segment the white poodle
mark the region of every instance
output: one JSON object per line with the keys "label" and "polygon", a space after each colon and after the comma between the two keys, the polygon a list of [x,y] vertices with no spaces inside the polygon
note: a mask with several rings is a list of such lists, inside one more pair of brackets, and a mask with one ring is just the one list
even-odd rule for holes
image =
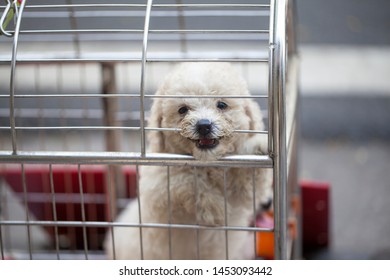
{"label": "white poodle", "polygon": [[[242,230],[225,230],[220,227],[249,227],[258,210],[257,206],[269,204],[272,197],[272,178],[270,169],[252,168],[169,166],[141,166],[140,171],[139,198],[130,203],[120,215],[117,222],[135,224],[133,227],[118,226],[113,229],[113,235],[108,231],[105,247],[109,258],[124,259],[241,259],[254,258],[254,237],[253,232]],[[181,131],[151,131],[148,136],[149,144],[149,152],[192,155],[196,159],[201,161],[216,160],[226,155],[259,154],[267,154],[267,137],[261,134],[237,132],[236,130],[249,130],[258,131],[264,129],[260,108],[252,99],[248,98],[249,94],[245,81],[229,63],[198,63],[181,63],[168,76],[157,91],[157,95],[170,95],[165,98],[155,98],[152,107],[148,126],[156,128],[179,128]],[[228,98],[232,95],[240,95],[244,98]],[[145,226],[141,229],[135,225],[142,223]]]}

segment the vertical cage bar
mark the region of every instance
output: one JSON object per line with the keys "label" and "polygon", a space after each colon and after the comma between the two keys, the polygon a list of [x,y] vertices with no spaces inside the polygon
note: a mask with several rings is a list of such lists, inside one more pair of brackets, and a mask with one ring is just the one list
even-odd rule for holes
{"label": "vertical cage bar", "polygon": [[[66,4],[68,7],[67,11],[68,9],[70,19],[70,23],[71,27],[73,30],[77,30],[78,26],[78,24],[75,16],[75,12],[73,6],[72,7],[73,1],[71,0],[66,0]],[[73,36],[73,41],[77,57],[80,57],[81,52],[80,49],[80,45],[79,34],[76,32]]]}
{"label": "vertical cage bar", "polygon": [[[68,195],[73,193],[73,189],[74,183],[72,179],[72,175],[71,172],[65,172],[64,177],[64,185],[65,193]],[[66,203],[65,205],[65,209],[66,217],[67,217],[71,220],[75,220],[76,218],[76,208],[74,204]],[[67,227],[66,229],[65,227],[66,233],[66,235],[69,236],[69,240],[76,240],[77,236],[75,227]],[[72,249],[76,249],[77,245],[73,242],[70,243],[70,248]]]}
{"label": "vertical cage bar", "polygon": [[[109,222],[113,222],[115,217],[113,213],[115,213],[117,208],[115,204],[116,202],[113,198],[113,194],[111,180],[111,172],[107,171],[107,184],[108,202],[107,219]],[[114,231],[114,226],[109,226],[109,231],[111,235],[111,244],[113,252],[113,258],[115,261],[116,257],[115,238]]]}
{"label": "vertical cage bar", "polygon": [[0,260],[5,260],[4,245],[2,231],[2,227],[0,224],[0,257],[1,255]]}
{"label": "vertical cage bar", "polygon": [[10,98],[9,102],[10,108],[10,119],[11,137],[13,154],[17,154],[17,138],[16,132],[15,109],[15,92],[16,82],[15,84],[16,76],[16,59],[18,47],[19,39],[19,35],[24,8],[27,1],[22,1],[16,23],[15,27],[13,44],[11,61],[10,84]]}
{"label": "vertical cage bar", "polygon": [[[253,187],[252,191],[253,201],[252,200],[253,206],[253,215],[254,227],[257,227],[256,222],[257,214],[256,195],[256,170],[254,167],[252,170],[252,187]],[[254,255],[255,257],[257,253],[256,249],[257,241],[257,231],[255,231],[254,234]]]}
{"label": "vertical cage bar", "polygon": [[[228,216],[227,211],[228,213],[227,196],[228,198],[227,191],[227,170],[225,167],[223,170],[224,192],[224,211],[225,225],[227,228],[228,224]],[[229,258],[229,242],[228,238],[229,233],[228,230],[225,230],[225,246],[226,260],[230,259]]]}
{"label": "vertical cage bar", "polygon": [[26,224],[27,230],[27,238],[29,250],[29,255],[31,261],[32,259],[32,248],[31,229],[29,223],[30,222],[30,218],[28,206],[28,197],[27,184],[26,179],[25,168],[24,164],[21,164],[22,178],[22,183],[24,198],[24,203],[26,218],[27,226]]}
{"label": "vertical cage bar", "polygon": [[[170,185],[170,167],[168,164],[167,169],[167,184],[168,198],[167,196],[168,202],[168,224],[172,224],[172,209],[171,204]],[[168,237],[169,255],[169,259],[171,260],[173,259],[172,250],[172,230],[170,226],[168,229]]]}
{"label": "vertical cage bar", "polygon": [[[38,94],[42,92],[41,84],[40,82],[41,70],[41,66],[42,65],[38,64],[34,66],[34,71],[33,69],[34,75],[34,93],[38,95]],[[44,126],[44,111],[42,102],[38,102],[40,101],[38,98],[34,100],[35,102],[33,106],[37,106],[36,107],[38,111],[37,112],[38,122],[39,126]],[[45,149],[45,142],[46,144],[45,137],[45,131],[41,130],[39,130],[38,134],[39,144],[39,148],[43,150]],[[19,133],[20,139],[23,139],[23,136],[21,132]]]}
{"label": "vertical cage bar", "polygon": [[287,25],[286,29],[288,41],[287,52],[289,60],[288,68],[289,70],[287,74],[288,84],[287,84],[290,103],[287,108],[289,108],[287,118],[292,118],[291,123],[287,122],[288,126],[291,126],[291,131],[287,130],[287,137],[288,163],[287,167],[288,181],[288,187],[291,191],[291,195],[292,199],[300,201],[297,203],[295,202],[291,210],[296,218],[296,233],[294,237],[292,249],[291,258],[296,259],[302,259],[302,212],[300,199],[301,195],[300,189],[298,186],[298,177],[299,163],[297,159],[299,152],[299,146],[297,142],[299,137],[298,132],[300,129],[300,124],[298,116],[298,112],[300,111],[300,103],[298,79],[299,75],[298,54],[296,31],[296,23],[297,9],[295,0],[289,0],[287,5]]}
{"label": "vertical cage bar", "polygon": [[[194,170],[194,186],[195,204],[195,214],[197,218],[199,208],[198,201],[198,169],[195,165]],[[196,229],[196,259],[200,260],[200,229]],[[196,224],[199,225],[199,222],[198,219]]]}
{"label": "vertical cage bar", "polygon": [[[140,226],[142,223],[142,219],[141,204],[140,193],[139,178],[140,180],[139,171],[139,167],[140,166],[136,165],[136,187],[138,199],[138,208],[139,220]],[[140,252],[141,260],[144,260],[143,243],[143,231],[141,226],[139,227],[140,237]]]}
{"label": "vertical cage bar", "polygon": [[[82,221],[85,225],[86,220],[85,211],[85,206],[84,193],[82,179],[81,167],[79,163],[78,165],[78,177],[79,185],[80,199],[81,215]],[[83,235],[83,239],[84,249],[85,259],[88,260],[88,246],[87,233],[86,226],[84,226],[82,227]]]}
{"label": "vertical cage bar", "polygon": [[140,115],[141,149],[141,157],[145,157],[146,150],[145,129],[145,106],[144,102],[145,96],[146,68],[147,55],[148,43],[149,28],[150,24],[151,11],[153,2],[153,0],[148,0],[146,10],[144,26],[143,42],[142,55],[141,76],[140,91]]}
{"label": "vertical cage bar", "polygon": [[[6,179],[0,178],[0,219],[2,220],[6,218],[3,215],[5,208],[6,202],[6,198],[4,192],[4,180]],[[5,259],[5,255],[4,250],[5,252],[4,246],[5,242],[3,240],[3,232],[2,234],[3,228],[1,224],[0,225],[0,256],[1,256],[0,260],[4,260]],[[3,171],[3,167],[1,167],[0,170],[0,172]]]}
{"label": "vertical cage bar", "polygon": [[[179,26],[182,31],[186,30],[186,22],[184,14],[184,10],[182,6],[183,2],[182,0],[176,0],[176,4],[178,4],[177,8],[178,14],[178,20]],[[186,34],[184,31],[181,35],[180,33],[180,48],[182,53],[187,53],[188,49],[187,44]]]}
{"label": "vertical cage bar", "polygon": [[286,61],[286,12],[287,0],[271,0],[270,32],[270,85],[269,83],[271,97],[272,109],[271,115],[272,121],[272,141],[271,154],[273,158],[274,164],[273,172],[274,176],[274,213],[275,225],[274,229],[275,239],[275,257],[278,259],[287,259],[287,169],[286,164],[287,160],[286,153],[286,127],[285,104]]}
{"label": "vertical cage bar", "polygon": [[297,23],[296,19],[297,13],[296,0],[289,0],[287,10],[287,25],[286,29],[288,41],[288,54],[297,54],[298,50],[297,43],[297,38],[295,32],[297,29],[296,25]]}
{"label": "vertical cage bar", "polygon": [[[57,222],[57,213],[56,206],[55,193],[54,182],[52,164],[49,165],[49,166],[49,169],[50,182],[51,200],[52,204],[53,220],[55,222]],[[58,261],[60,258],[59,249],[59,237],[58,226],[54,226],[54,233],[56,252],[57,257]]]}

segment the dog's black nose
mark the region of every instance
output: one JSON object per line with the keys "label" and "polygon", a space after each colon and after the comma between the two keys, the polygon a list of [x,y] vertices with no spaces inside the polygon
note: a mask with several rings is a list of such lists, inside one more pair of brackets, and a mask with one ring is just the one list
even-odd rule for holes
{"label": "dog's black nose", "polygon": [[261,203],[261,207],[263,211],[271,210],[270,209],[272,205],[273,201],[273,200],[274,199],[270,198],[265,202]]}
{"label": "dog's black nose", "polygon": [[207,135],[211,132],[212,128],[212,122],[210,120],[206,119],[202,119],[198,121],[196,126],[197,130],[197,131],[201,136],[205,136]]}

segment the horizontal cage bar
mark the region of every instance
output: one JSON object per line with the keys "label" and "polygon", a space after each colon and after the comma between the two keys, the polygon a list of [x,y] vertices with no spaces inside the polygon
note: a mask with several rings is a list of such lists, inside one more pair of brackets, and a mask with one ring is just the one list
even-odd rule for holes
{"label": "horizontal cage bar", "polygon": [[[267,4],[244,4],[246,3],[238,4],[217,4],[212,3],[206,4],[202,4],[152,4],[152,8],[208,8],[206,9],[213,8],[256,8],[269,9],[271,5]],[[44,5],[32,5],[26,4],[26,10],[30,9],[64,8],[109,8],[113,7],[120,8],[130,7],[135,8],[145,8],[148,6],[145,4],[66,4],[54,5],[56,4]]]}
{"label": "horizontal cage bar", "polygon": [[191,156],[183,155],[156,153],[146,153],[144,157],[140,153],[110,152],[33,152],[19,151],[15,154],[10,151],[0,151],[0,163],[39,163],[56,164],[60,163],[67,164],[122,164],[145,165],[157,165],[184,166],[235,167],[250,167],[273,168],[273,160],[267,155],[235,155],[223,157],[219,160],[202,161],[196,160]]}
{"label": "horizontal cage bar", "polygon": [[201,225],[179,224],[169,224],[147,223],[136,224],[130,223],[109,222],[83,221],[13,221],[1,220],[0,225],[5,226],[47,226],[70,227],[68,226],[77,227],[100,227],[104,228],[111,227],[125,227],[148,228],[175,229],[184,229],[207,230],[234,231],[262,232],[271,232],[274,230],[271,228],[243,227],[237,226],[207,226]]}
{"label": "horizontal cage bar", "polygon": [[[142,96],[139,94],[114,94],[116,93],[108,94],[97,94],[82,93],[78,94],[18,94],[14,95],[14,98],[41,98],[45,97],[50,98],[56,98],[71,97],[78,98],[76,97],[85,98],[117,98],[122,97],[135,98],[139,98]],[[250,95],[246,96],[240,95],[203,95],[199,96],[189,95],[153,95],[147,94],[143,96],[146,98],[163,98],[172,99],[185,98],[208,99],[216,99],[220,98],[231,99],[264,99],[268,98],[268,95]],[[10,95],[0,95],[0,98],[10,98]]]}

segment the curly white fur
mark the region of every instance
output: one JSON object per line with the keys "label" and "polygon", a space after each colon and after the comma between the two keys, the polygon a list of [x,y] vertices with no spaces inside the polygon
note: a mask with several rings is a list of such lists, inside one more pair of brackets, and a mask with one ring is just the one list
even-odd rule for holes
{"label": "curly white fur", "polygon": [[[216,229],[217,226],[249,226],[257,210],[254,206],[268,201],[272,196],[272,178],[270,169],[172,166],[142,166],[140,170],[139,199],[131,202],[118,218],[118,222],[138,224],[175,224],[207,226],[207,229],[177,228],[129,227],[114,227],[114,237],[109,230],[105,244],[106,250],[109,258],[124,259],[226,259],[242,259],[254,257],[253,233],[245,231],[226,231]],[[184,63],[176,67],[159,88],[157,95],[177,95],[178,98],[158,98],[154,100],[149,121],[149,127],[180,128],[181,132],[165,131],[153,131],[148,134],[149,152],[183,154],[191,155],[200,160],[215,160],[223,156],[233,154],[265,154],[267,150],[265,137],[259,134],[235,133],[234,130],[264,130],[260,107],[250,98],[228,98],[229,95],[250,96],[244,80],[229,63]],[[215,139],[215,147],[203,149],[199,147],[200,134],[197,125],[200,119],[207,119],[212,124],[207,138]],[[183,94],[198,96],[210,95],[225,96],[220,98],[180,98]],[[222,101],[226,107],[217,107]],[[139,218],[139,209],[141,209],[141,222]],[[179,112],[184,106],[186,110]]]}

